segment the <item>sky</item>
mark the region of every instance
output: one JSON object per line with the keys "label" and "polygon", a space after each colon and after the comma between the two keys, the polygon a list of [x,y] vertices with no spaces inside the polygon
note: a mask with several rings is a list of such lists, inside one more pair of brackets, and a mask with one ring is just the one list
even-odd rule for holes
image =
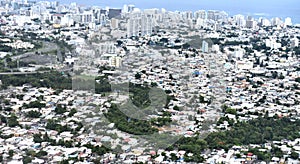
{"label": "sky", "polygon": [[263,15],[267,17],[271,17],[276,16],[281,17],[285,17],[289,16],[296,20],[300,22],[300,9],[299,0],[56,0],[63,4],[68,4],[72,2],[76,2],[79,4],[87,6],[95,5],[99,6],[104,7],[108,6],[114,8],[122,8],[124,4],[133,4],[137,7],[142,9],[149,8],[164,8],[171,11],[176,11],[174,10],[183,11],[194,11],[203,9],[206,10],[222,10],[227,12],[231,15],[239,14],[250,15],[254,14],[259,15]]}

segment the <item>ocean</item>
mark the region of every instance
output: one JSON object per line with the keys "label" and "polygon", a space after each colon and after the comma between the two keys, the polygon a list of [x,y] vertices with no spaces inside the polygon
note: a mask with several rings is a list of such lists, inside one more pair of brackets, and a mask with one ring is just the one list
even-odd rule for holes
{"label": "ocean", "polygon": [[114,8],[122,8],[124,4],[134,4],[138,8],[142,9],[153,8],[164,8],[170,11],[186,11],[209,10],[221,10],[227,12],[231,16],[238,14],[241,14],[247,16],[252,16],[256,18],[261,17],[271,18],[274,17],[279,17],[283,19],[287,17],[291,17],[293,24],[300,24],[300,9],[299,0],[56,0],[63,4],[67,4],[73,2],[86,6],[90,6],[94,5],[104,7],[108,6]]}

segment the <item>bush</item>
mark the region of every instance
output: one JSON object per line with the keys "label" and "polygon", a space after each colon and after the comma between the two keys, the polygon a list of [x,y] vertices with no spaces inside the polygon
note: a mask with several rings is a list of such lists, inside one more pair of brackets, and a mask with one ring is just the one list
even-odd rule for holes
{"label": "bush", "polygon": [[34,118],[39,118],[42,114],[40,112],[36,111],[29,111],[26,115],[27,117]]}
{"label": "bush", "polygon": [[140,120],[127,117],[123,112],[118,109],[117,105],[113,104],[112,104],[108,113],[105,113],[105,117],[111,122],[116,124],[114,125],[120,130],[131,134],[140,135],[145,135],[154,133],[158,131],[157,129],[152,127],[150,121]]}
{"label": "bush", "polygon": [[67,110],[65,105],[64,107],[60,104],[58,104],[55,109],[55,112],[58,114],[62,114],[66,112]]}
{"label": "bush", "polygon": [[293,151],[291,154],[291,158],[296,160],[297,159],[299,158],[299,154],[298,153]]}
{"label": "bush", "polygon": [[8,126],[11,127],[15,127],[19,125],[18,121],[17,120],[17,116],[13,115],[11,115],[8,119]]}

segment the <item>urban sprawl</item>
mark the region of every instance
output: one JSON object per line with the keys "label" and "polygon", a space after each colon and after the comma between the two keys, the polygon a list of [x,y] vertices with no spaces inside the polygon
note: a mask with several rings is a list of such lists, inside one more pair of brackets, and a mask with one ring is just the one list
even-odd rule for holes
{"label": "urban sprawl", "polygon": [[13,164],[18,163],[162,163],[208,163],[212,164],[225,163],[296,164],[300,163],[300,49],[299,45],[300,33],[300,26],[292,24],[292,18],[255,18],[250,15],[229,15],[223,11],[208,10],[190,11],[168,11],[164,9],[140,9],[132,5],[124,5],[122,9],[115,8],[79,5],[75,3],[63,5],[58,2],[19,0],[0,0],[0,162]]}

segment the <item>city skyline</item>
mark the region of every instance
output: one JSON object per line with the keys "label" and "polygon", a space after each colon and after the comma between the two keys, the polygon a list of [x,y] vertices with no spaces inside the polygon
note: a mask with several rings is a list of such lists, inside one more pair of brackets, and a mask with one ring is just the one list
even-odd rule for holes
{"label": "city skyline", "polygon": [[145,0],[139,0],[141,1],[133,0],[124,0],[120,1],[116,0],[106,1],[96,1],[88,0],[84,1],[80,0],[56,0],[62,4],[66,4],[74,2],[78,3],[79,5],[92,6],[99,6],[104,7],[108,6],[114,8],[122,8],[124,4],[134,4],[138,8],[142,9],[153,8],[164,8],[170,11],[186,11],[209,10],[219,10],[227,12],[231,16],[239,14],[248,15],[256,17],[264,17],[268,18],[277,17],[283,18],[290,17],[292,18],[293,24],[300,24],[300,16],[297,14],[300,13],[300,9],[297,4],[297,0],[286,0],[288,1],[277,0],[273,1],[269,0],[264,1],[254,0],[253,1],[247,0],[242,0],[238,1],[234,0],[226,0],[200,1],[192,0],[188,1],[174,0],[171,5],[169,2],[156,0],[150,2]]}

